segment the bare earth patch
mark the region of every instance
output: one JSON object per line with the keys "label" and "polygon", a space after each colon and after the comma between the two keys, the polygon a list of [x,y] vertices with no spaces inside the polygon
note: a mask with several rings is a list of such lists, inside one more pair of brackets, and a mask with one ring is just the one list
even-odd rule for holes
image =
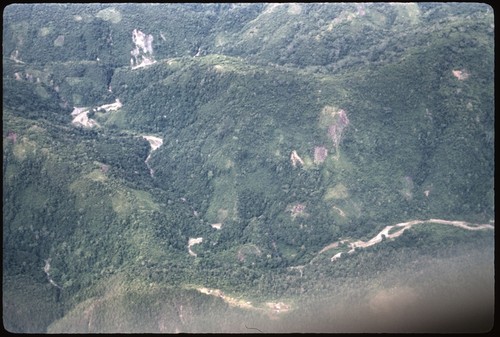
{"label": "bare earth patch", "polygon": [[222,227],[222,223],[213,223],[215,224],[211,224],[211,227],[215,229],[220,230]]}
{"label": "bare earth patch", "polygon": [[73,116],[75,116],[72,122],[74,125],[86,127],[92,128],[90,127],[98,126],[98,124],[95,120],[88,118],[89,109],[83,108],[77,108],[75,107],[72,113]]}
{"label": "bare earth patch", "polygon": [[452,70],[452,74],[459,80],[466,80],[470,75],[469,73],[464,70]]}
{"label": "bare earth patch", "polygon": [[196,257],[198,255],[192,251],[191,248],[193,245],[202,243],[203,242],[203,238],[201,237],[197,238],[189,238],[188,243],[188,253],[192,256]]}
{"label": "bare earth patch", "polygon": [[231,306],[249,310],[262,311],[266,312],[268,314],[280,314],[288,312],[292,309],[291,305],[283,302],[266,302],[263,306],[255,306],[249,301],[228,296],[218,289],[212,289],[204,287],[200,287],[195,289],[202,293],[212,296],[218,297]]}
{"label": "bare earth patch", "polygon": [[304,162],[298,155],[296,151],[297,150],[293,150],[291,154],[290,159],[292,163],[293,167],[296,167],[297,163],[299,163],[303,166],[304,166]]}
{"label": "bare earth patch", "polygon": [[150,175],[153,176],[154,176],[154,170],[150,167],[149,162],[149,160],[151,157],[152,152],[156,150],[158,148],[163,144],[163,140],[161,138],[153,136],[141,136],[145,139],[150,143],[151,149],[151,150],[147,157],[145,161],[146,165],[150,171]]}
{"label": "bare earth patch", "polygon": [[147,140],[150,144],[152,152],[153,151],[160,147],[163,143],[163,141],[161,138],[154,136],[143,136],[143,138]]}

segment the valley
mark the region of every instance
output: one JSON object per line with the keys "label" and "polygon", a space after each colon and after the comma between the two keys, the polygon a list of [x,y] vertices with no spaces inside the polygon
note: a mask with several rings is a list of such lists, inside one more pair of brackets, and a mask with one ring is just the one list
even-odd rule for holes
{"label": "valley", "polygon": [[235,4],[116,4],[12,4],[4,10],[3,65],[3,260],[4,326],[8,331],[22,333],[75,333],[424,332],[483,332],[492,326],[494,274],[494,157],[494,15],[491,7],[481,3]]}

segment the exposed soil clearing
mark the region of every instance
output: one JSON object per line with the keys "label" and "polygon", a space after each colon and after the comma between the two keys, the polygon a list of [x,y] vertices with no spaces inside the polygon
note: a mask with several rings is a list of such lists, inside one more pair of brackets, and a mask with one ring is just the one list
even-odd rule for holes
{"label": "exposed soil clearing", "polygon": [[462,81],[467,79],[470,75],[469,73],[464,70],[452,70],[452,74],[459,80]]}
{"label": "exposed soil clearing", "polygon": [[290,157],[293,167],[296,167],[297,163],[299,163],[303,166],[304,166],[304,162],[298,155],[296,151],[297,150],[293,150]]}
{"label": "exposed soil clearing", "polygon": [[123,106],[119,99],[117,98],[114,103],[102,105],[96,109],[97,111],[101,110],[105,110],[107,112],[112,111],[116,111],[120,109]]}
{"label": "exposed soil clearing", "polygon": [[88,114],[90,111],[90,109],[82,107],[78,108],[79,107],[74,107],[74,109],[71,114],[74,118],[72,122],[72,124],[90,128],[98,125],[96,121],[92,119],[88,118]]}
{"label": "exposed soil clearing", "polygon": [[150,167],[149,162],[149,160],[151,157],[152,152],[156,150],[158,148],[163,144],[163,140],[161,138],[153,136],[141,136],[145,139],[150,143],[151,149],[150,153],[149,153],[147,158],[146,158],[145,162],[150,172],[150,174],[153,178],[154,174],[154,170]]}
{"label": "exposed soil clearing", "polygon": [[198,291],[205,294],[221,298],[224,301],[231,306],[246,309],[248,310],[263,311],[269,314],[278,314],[287,312],[291,310],[291,306],[282,302],[266,302],[263,307],[259,307],[252,305],[252,302],[241,299],[237,299],[226,295],[219,289],[211,289],[203,287],[195,289]]}
{"label": "exposed soil clearing", "polygon": [[215,224],[211,224],[211,227],[215,229],[220,230],[222,227],[222,223],[213,223]]}
{"label": "exposed soil clearing", "polygon": [[[91,127],[98,126],[98,123],[94,120],[88,117],[89,111],[90,113],[90,108],[82,107],[75,107],[71,114],[74,118],[72,122],[74,125],[78,125],[91,128]],[[105,104],[93,109],[94,112],[105,110],[103,111],[107,112],[119,110],[123,106],[119,99],[116,99],[114,103],[109,104]]]}
{"label": "exposed soil clearing", "polygon": [[145,139],[150,143],[151,149],[153,151],[160,147],[163,143],[163,141],[161,138],[154,136],[141,136]]}
{"label": "exposed soil clearing", "polygon": [[197,255],[196,253],[191,250],[191,247],[196,244],[199,244],[203,242],[203,238],[201,237],[197,238],[189,238],[188,243],[188,253],[192,256],[196,257]]}

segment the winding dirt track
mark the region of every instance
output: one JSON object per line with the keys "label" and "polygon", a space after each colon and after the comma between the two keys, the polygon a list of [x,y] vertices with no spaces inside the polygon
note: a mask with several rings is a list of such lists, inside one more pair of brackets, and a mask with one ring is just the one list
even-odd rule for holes
{"label": "winding dirt track", "polygon": [[[374,237],[366,242],[361,240],[350,242],[346,240],[337,241],[328,245],[319,251],[318,255],[328,250],[338,247],[339,245],[348,242],[350,250],[346,252],[350,254],[357,248],[365,248],[380,243],[384,238],[395,238],[401,235],[405,230],[410,228],[415,225],[429,223],[449,225],[455,226],[467,230],[485,230],[490,229],[494,230],[494,226],[491,224],[473,224],[462,221],[455,221],[436,219],[431,219],[427,220],[414,220],[407,222],[387,226]],[[330,259],[334,261],[339,258],[345,252],[339,252]],[[394,228],[400,228],[400,229],[390,234],[388,233]]]}

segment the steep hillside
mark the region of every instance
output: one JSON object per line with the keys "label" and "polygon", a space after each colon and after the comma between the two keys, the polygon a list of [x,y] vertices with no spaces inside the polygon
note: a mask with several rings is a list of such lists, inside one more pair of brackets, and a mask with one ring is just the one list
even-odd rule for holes
{"label": "steep hillside", "polygon": [[[293,321],[312,306],[325,307],[326,299],[339,302],[340,315],[331,320],[327,314],[316,317],[325,320],[319,331],[416,331],[419,324],[447,332],[460,315],[468,315],[484,304],[484,311],[469,320],[472,331],[488,329],[491,322],[493,285],[494,181],[494,48],[492,8],[481,4],[360,4],[65,4],[11,5],[4,10],[3,61],[3,259],[4,327],[15,332],[195,332],[303,331]],[[390,325],[392,288],[383,284],[393,284],[394,291],[404,293],[402,321],[414,311],[433,307],[433,293],[452,294],[459,304],[469,299],[460,289],[479,295],[468,311],[446,315],[449,325],[438,327],[428,319],[407,325]],[[445,286],[462,264],[476,268],[474,273],[464,273],[460,287]],[[357,325],[355,315],[367,315],[366,325]],[[442,275],[430,267],[437,263],[442,267]],[[350,296],[334,297],[340,291]]]}

